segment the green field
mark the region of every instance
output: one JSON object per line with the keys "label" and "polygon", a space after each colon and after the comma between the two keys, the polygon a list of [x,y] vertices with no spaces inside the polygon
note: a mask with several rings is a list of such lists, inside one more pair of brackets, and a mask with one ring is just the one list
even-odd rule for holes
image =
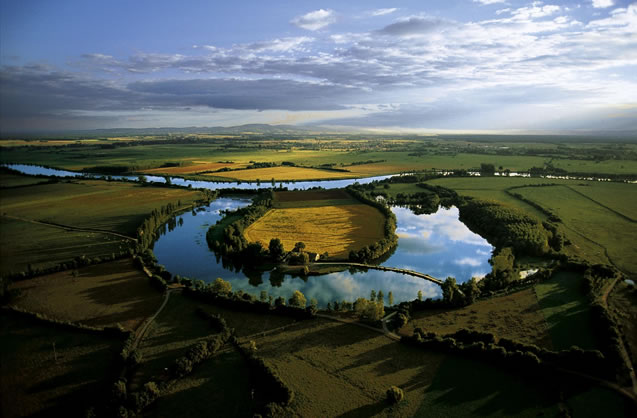
{"label": "green field", "polygon": [[[592,261],[599,260],[613,263],[621,270],[630,274],[637,274],[637,259],[635,255],[635,238],[637,234],[637,223],[629,220],[612,209],[583,196],[566,185],[561,186],[539,187],[516,189],[518,193],[555,213],[561,218],[566,229],[570,240],[574,243],[576,253],[585,259]],[[634,185],[626,185],[622,190],[631,201],[636,200],[633,196],[637,190]],[[626,204],[617,205],[621,210]]]}
{"label": "green field", "polygon": [[139,346],[143,362],[133,381],[135,385],[141,385],[155,377],[165,375],[165,368],[170,367],[175,359],[183,355],[188,348],[200,340],[215,333],[210,324],[195,313],[198,304],[190,299],[183,296],[173,291],[167,304],[148,329]]}
{"label": "green field", "polygon": [[[201,198],[200,192],[174,188],[143,186],[133,183],[86,180],[74,180],[48,184],[39,184],[3,190],[0,196],[0,253],[1,257],[0,274],[16,273],[28,270],[29,264],[34,269],[51,267],[84,256],[90,258],[117,255],[128,250],[132,240],[125,237],[136,237],[137,229],[143,221],[153,210],[169,203],[176,205],[179,201],[184,207]],[[27,180],[32,177],[21,176]],[[108,232],[124,235],[119,236]]]}
{"label": "green field", "polygon": [[[62,147],[52,150],[48,147],[4,147],[0,162],[37,164],[73,170],[78,170],[101,166],[126,166],[131,172],[159,168],[166,163],[177,164],[183,167],[202,166],[230,161],[237,167],[245,166],[254,161],[272,163],[293,162],[298,165],[317,167],[324,164],[334,164],[336,168],[344,168],[360,175],[376,175],[426,169],[478,169],[482,163],[492,164],[497,168],[519,171],[547,165],[577,173],[637,174],[637,160],[615,160],[635,149],[631,144],[622,144],[623,149],[610,151],[602,144],[591,143],[584,146],[558,146],[552,143],[534,144],[531,137],[527,138],[532,143],[524,143],[493,139],[491,144],[479,142],[471,144],[471,138],[464,140],[450,140],[433,137],[414,137],[394,138],[372,137],[366,138],[342,136],[338,138],[318,136],[314,138],[299,136],[293,139],[265,139],[257,135],[248,135],[243,138],[216,138],[212,136],[201,140],[180,143],[167,140],[163,143],[140,145],[145,142],[132,137],[129,146],[110,148],[99,143],[83,141],[82,146]],[[599,158],[600,151],[609,155],[607,159],[594,161],[592,157]],[[167,167],[165,174],[175,173],[174,169]],[[188,169],[178,169],[184,173],[195,173]],[[539,148],[545,152],[530,151]],[[159,175],[162,170],[153,171]]]}
{"label": "green field", "polygon": [[0,400],[2,416],[8,418],[28,416],[82,416],[87,407],[94,405],[99,396],[106,391],[117,354],[123,345],[121,340],[66,329],[42,323],[13,314],[2,312],[0,319],[1,332],[0,359],[2,370],[0,377]]}
{"label": "green field", "polygon": [[552,345],[546,321],[533,289],[526,289],[509,295],[494,297],[478,301],[468,306],[452,310],[431,310],[414,313],[410,322],[400,330],[400,334],[410,336],[416,327],[420,327],[426,332],[434,332],[441,335],[454,333],[463,328],[467,329],[493,333],[498,339],[503,337],[529,344],[533,344],[550,349]]}
{"label": "green field", "polygon": [[579,273],[563,272],[558,272],[550,279],[535,286],[538,302],[548,325],[548,331],[551,337],[554,349],[558,350],[567,349],[574,345],[584,349],[596,349],[597,345],[592,335],[591,328],[591,318],[589,301],[582,288],[583,277]]}
{"label": "green field", "polygon": [[95,228],[135,236],[137,228],[152,210],[168,203],[176,204],[179,200],[185,206],[200,198],[199,192],[182,189],[148,186],[132,183],[89,180],[73,180],[53,184],[37,185],[3,191],[0,201],[0,210],[7,215],[83,228]]}
{"label": "green field", "polygon": [[128,241],[119,237],[93,232],[77,232],[23,221],[0,216],[0,228],[2,232],[0,236],[0,274],[16,273],[28,270],[29,264],[34,269],[51,267],[64,262],[68,262],[79,256],[83,255],[89,258],[106,255],[117,254],[128,249]]}

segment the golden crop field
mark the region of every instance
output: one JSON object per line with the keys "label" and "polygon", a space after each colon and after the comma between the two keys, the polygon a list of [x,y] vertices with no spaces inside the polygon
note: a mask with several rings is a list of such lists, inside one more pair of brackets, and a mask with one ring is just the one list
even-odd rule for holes
{"label": "golden crop field", "polygon": [[166,174],[173,175],[194,174],[209,171],[214,171],[226,167],[236,168],[241,166],[231,163],[213,163],[202,161],[193,161],[193,165],[173,167],[163,167],[145,170],[142,172],[149,174]]}
{"label": "golden crop field", "polygon": [[[277,194],[282,200],[282,206],[271,210],[244,231],[247,240],[252,242],[261,241],[266,246],[272,238],[280,238],[286,250],[291,250],[297,242],[301,241],[305,243],[307,251],[319,253],[329,252],[330,258],[347,258],[350,250],[357,250],[382,239],[383,237],[385,218],[378,210],[370,206],[358,203],[345,194],[340,195],[324,194],[313,192],[296,192],[296,195]],[[290,200],[291,196],[300,199],[295,202]],[[317,200],[321,196],[326,200]],[[303,198],[306,193],[307,199]]]}
{"label": "golden crop field", "polygon": [[244,181],[255,181],[258,179],[263,182],[270,182],[274,177],[275,181],[298,180],[339,179],[357,177],[356,173],[342,172],[301,167],[285,166],[273,167],[251,169],[226,172],[216,172],[211,174],[218,177],[225,177],[229,179],[234,179]]}

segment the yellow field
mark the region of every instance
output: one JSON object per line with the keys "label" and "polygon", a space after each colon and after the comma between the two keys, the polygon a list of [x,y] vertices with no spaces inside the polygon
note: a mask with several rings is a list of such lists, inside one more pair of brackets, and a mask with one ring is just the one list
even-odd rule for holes
{"label": "yellow field", "polygon": [[271,210],[244,231],[246,239],[251,242],[261,241],[266,246],[272,238],[280,238],[286,250],[291,250],[296,242],[303,241],[306,245],[306,251],[315,252],[321,254],[328,251],[330,258],[346,258],[351,250],[358,250],[383,238],[385,218],[378,210],[370,206],[358,203],[346,195],[342,198],[330,196],[330,199],[320,200],[313,199],[317,193],[307,192],[307,200],[304,200],[302,192],[298,192],[298,202],[292,202],[282,196],[281,207]]}
{"label": "yellow field", "polygon": [[[203,161],[193,161],[193,165],[174,167],[165,167],[143,170],[144,173],[151,174],[165,174],[174,175],[193,174],[208,171],[218,170],[225,167],[236,168],[242,166],[230,163],[215,163]],[[214,174],[218,176],[218,173]]]}
{"label": "yellow field", "polygon": [[330,179],[337,179],[357,177],[356,173],[340,172],[334,171],[300,167],[282,166],[278,167],[272,167],[251,169],[226,172],[221,172],[209,173],[211,175],[244,181],[255,181],[258,179],[263,182],[269,182],[273,177],[276,181],[307,180]]}

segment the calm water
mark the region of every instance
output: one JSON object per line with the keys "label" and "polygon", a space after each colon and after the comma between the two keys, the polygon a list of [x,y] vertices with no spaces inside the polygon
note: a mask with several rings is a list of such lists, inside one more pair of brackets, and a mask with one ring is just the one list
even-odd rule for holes
{"label": "calm water", "polygon": [[[395,303],[415,299],[420,289],[425,297],[439,297],[441,293],[438,286],[425,280],[397,273],[372,270],[365,272],[354,272],[346,271],[301,279],[287,275],[282,277],[268,272],[260,273],[238,271],[232,266],[225,266],[208,247],[205,237],[208,228],[221,218],[219,211],[225,209],[233,209],[251,204],[248,198],[219,198],[207,206],[178,216],[173,224],[165,226],[160,237],[154,245],[154,252],[159,262],[174,274],[210,282],[219,277],[231,282],[234,290],[242,290],[258,296],[263,289],[271,296],[289,298],[295,289],[305,293],[307,299],[316,298],[321,306],[336,300],[354,301],[359,297],[369,297],[371,290],[382,290],[386,296],[392,290]],[[458,218],[458,208],[440,209],[433,215],[416,215],[406,208],[392,207],[397,219],[398,248],[382,265],[424,272],[441,279],[452,276],[459,282],[464,282],[475,276],[483,276],[491,270],[488,260],[493,248],[480,236],[471,232]],[[363,184],[389,177],[381,176],[362,179],[277,183],[292,189],[306,189],[311,187],[340,188],[358,182]],[[7,166],[27,174],[66,177],[102,177],[102,175],[78,173],[29,165],[13,164]],[[255,189],[257,184],[192,181],[172,177],[173,184],[212,189],[235,187],[246,189]],[[165,178],[157,176],[146,176],[150,182],[164,182]],[[111,176],[115,179],[137,180],[137,176]]]}
{"label": "calm water", "polygon": [[[159,262],[173,273],[210,282],[219,277],[230,282],[234,290],[241,290],[258,296],[263,289],[274,297],[282,296],[289,299],[294,290],[299,290],[309,299],[316,298],[321,307],[335,300],[355,301],[358,297],[369,297],[371,290],[382,290],[385,296],[392,290],[395,303],[415,299],[420,289],[425,297],[439,297],[441,293],[438,286],[425,280],[397,273],[372,270],[365,272],[354,272],[346,271],[319,276],[313,276],[303,279],[286,275],[282,279],[265,272],[261,274],[238,272],[223,267],[206,243],[205,236],[207,229],[221,218],[218,210],[248,205],[250,201],[244,198],[220,198],[195,213],[190,212],[180,215],[172,232],[168,230],[155,243],[154,252]],[[399,242],[396,250],[382,265],[425,272],[442,279],[452,275],[461,283],[475,276],[483,276],[491,270],[488,260],[493,249],[484,239],[473,233],[459,221],[457,208],[446,209],[441,208],[433,215],[416,215],[406,208],[395,207],[391,209],[397,215],[397,231]]]}

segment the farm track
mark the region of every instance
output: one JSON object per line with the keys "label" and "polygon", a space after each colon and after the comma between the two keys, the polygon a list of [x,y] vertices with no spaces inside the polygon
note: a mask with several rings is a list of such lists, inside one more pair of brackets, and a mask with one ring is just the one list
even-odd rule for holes
{"label": "farm track", "polygon": [[20,217],[11,215],[3,214],[3,216],[10,219],[18,220],[31,223],[62,229],[70,231],[81,232],[88,232],[104,234],[115,236],[132,241],[137,242],[137,239],[124,234],[106,230],[94,228],[87,228],[77,227],[50,222],[25,218]]}
{"label": "farm track", "polygon": [[171,293],[174,291],[181,291],[181,289],[170,289],[165,292],[165,297],[161,305],[158,309],[152,316],[148,318],[144,324],[137,333],[137,335],[131,347],[131,351],[137,348],[139,344],[143,338],[148,328],[152,323],[155,319],[161,312],[167,304]]}

